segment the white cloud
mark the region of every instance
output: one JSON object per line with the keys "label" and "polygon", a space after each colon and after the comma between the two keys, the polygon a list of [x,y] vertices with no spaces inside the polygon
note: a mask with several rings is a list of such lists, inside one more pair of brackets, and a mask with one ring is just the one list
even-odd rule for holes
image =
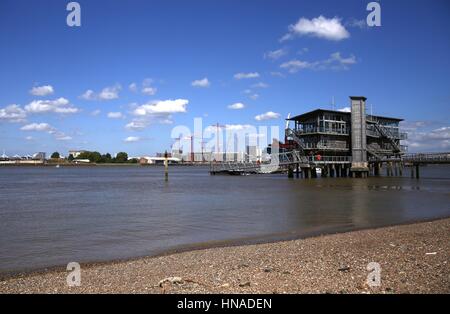
{"label": "white cloud", "polygon": [[255,93],[249,96],[249,98],[253,100],[255,100],[259,98],[259,94]]}
{"label": "white cloud", "polygon": [[115,119],[119,119],[124,117],[122,113],[120,112],[109,112],[107,115],[108,118]]}
{"label": "white cloud", "polygon": [[121,89],[121,87],[118,83],[114,86],[106,87],[101,90],[98,94],[93,91],[94,90],[89,89],[84,93],[80,96],[80,98],[91,101],[94,100],[111,100],[116,99],[119,97],[119,93]]}
{"label": "white cloud", "polygon": [[332,54],[331,54],[329,59],[325,61],[328,63],[331,63],[336,62],[341,65],[347,66],[348,65],[356,64],[357,63],[356,59],[354,55],[350,55],[349,57],[345,58],[342,57],[340,53],[341,52],[336,52]]}
{"label": "white cloud", "polygon": [[76,113],[80,110],[75,107],[65,98],[62,97],[54,100],[35,100],[25,106],[25,111],[32,113],[46,113],[50,112],[64,114],[71,114]]}
{"label": "white cloud", "polygon": [[130,136],[126,138],[125,137],[124,142],[132,143],[130,142],[136,142],[140,140],[140,138],[135,136]]}
{"label": "white cloud", "polygon": [[24,138],[28,141],[32,141],[34,138],[32,136],[28,136]]}
{"label": "white cloud", "polygon": [[269,86],[268,84],[261,82],[254,84],[250,87],[255,88],[268,88]]}
{"label": "white cloud", "polygon": [[149,103],[139,106],[132,113],[137,116],[142,116],[158,114],[182,113],[186,112],[186,107],[189,101],[185,99],[178,99],[174,100],[166,100]]}
{"label": "white cloud", "polygon": [[127,124],[126,124],[125,128],[129,130],[132,130],[137,131],[145,129],[148,125],[149,123],[146,121],[145,121],[134,120]]}
{"label": "white cloud", "polygon": [[[23,131],[28,131],[45,132],[54,136],[55,139],[59,141],[67,141],[72,139],[72,137],[71,137],[60,131],[59,131],[48,123],[32,123],[22,126],[21,129]],[[32,137],[27,137],[28,141],[32,139]]]}
{"label": "white cloud", "polygon": [[197,80],[195,80],[190,84],[194,87],[198,87],[205,88],[210,86],[211,85],[207,77],[205,77],[205,78]]}
{"label": "white cloud", "polygon": [[11,122],[21,122],[25,121],[27,115],[26,111],[16,104],[11,104],[13,105],[10,105],[0,109],[0,121],[5,120]]}
{"label": "white cloud", "polygon": [[92,117],[93,116],[98,116],[101,112],[101,110],[97,109],[91,112]]}
{"label": "white cloud", "polygon": [[236,73],[234,76],[234,78],[238,80],[245,79],[257,78],[260,77],[259,73],[257,72],[244,73],[240,72],[242,73]]}
{"label": "white cloud", "polygon": [[287,49],[283,48],[279,49],[273,51],[270,51],[264,54],[264,58],[269,59],[276,60],[284,56],[288,53]]}
{"label": "white cloud", "polygon": [[21,130],[26,131],[31,131],[48,132],[53,132],[55,129],[47,123],[32,123],[21,127]]}
{"label": "white cloud", "polygon": [[142,88],[141,92],[146,95],[151,96],[155,95],[157,92],[157,88],[149,86],[147,86]]}
{"label": "white cloud", "polygon": [[57,141],[58,140],[61,141],[65,141],[72,140],[72,137],[71,136],[67,136],[67,135],[62,134],[60,135],[55,137]]}
{"label": "white cloud", "polygon": [[401,143],[408,146],[408,152],[417,152],[450,151],[450,127],[447,123],[443,123],[430,121],[402,121],[400,124],[400,130],[408,132],[408,139]]}
{"label": "white cloud", "polygon": [[336,41],[342,40],[350,37],[350,34],[342,24],[340,19],[336,17],[329,19],[321,15],[320,17],[314,18],[310,20],[303,17],[299,19],[297,23],[289,26],[289,32],[281,38],[281,41],[291,39],[297,36],[308,36],[326,39]]}
{"label": "white cloud", "polygon": [[296,59],[285,62],[280,65],[280,68],[286,69],[290,73],[295,73],[301,70],[307,69],[316,70],[324,70],[328,69],[335,70],[348,70],[350,66],[357,63],[356,57],[353,54],[346,58],[341,56],[340,52],[336,52],[331,54],[329,58],[324,60],[310,62]]}
{"label": "white cloud", "polygon": [[52,86],[50,85],[43,85],[45,86],[41,86],[33,87],[30,91],[31,94],[37,96],[45,96],[50,95],[54,93],[54,90]]}
{"label": "white cloud", "polygon": [[351,108],[349,107],[346,107],[338,109],[338,111],[343,112],[351,112]]}
{"label": "white cloud", "polygon": [[133,84],[132,82],[129,86],[129,90],[133,92],[137,92],[137,84],[133,82]]}
{"label": "white cloud", "polygon": [[290,60],[292,61],[285,62],[280,65],[280,69],[281,68],[288,70],[290,73],[294,73],[299,71],[300,70],[305,69],[313,67],[312,66],[309,62],[297,60]]}
{"label": "white cloud", "polygon": [[172,119],[172,115],[178,113],[185,113],[189,101],[185,99],[176,99],[174,100],[162,100],[154,101],[141,105],[133,104],[129,105],[132,107],[131,114],[136,117],[124,127],[127,129],[137,131],[142,130],[154,123],[165,124],[169,124],[173,123]]}
{"label": "white cloud", "polygon": [[255,120],[260,121],[266,120],[277,119],[281,116],[279,115],[281,114],[270,111],[256,116],[255,115]]}
{"label": "white cloud", "polygon": [[110,87],[106,87],[99,93],[98,98],[101,100],[109,100],[116,99],[120,96],[118,94],[121,89],[120,85],[115,85],[117,86]]}
{"label": "white cloud", "polygon": [[86,100],[95,100],[97,98],[94,92],[95,91],[88,89],[90,90],[88,90],[79,97]]}
{"label": "white cloud", "polygon": [[237,110],[245,108],[245,105],[243,103],[237,102],[239,103],[235,103],[228,106],[228,108],[233,110]]}
{"label": "white cloud", "polygon": [[363,29],[368,28],[367,21],[364,19],[356,20],[358,19],[353,18],[344,24],[346,25],[346,26],[358,28]]}

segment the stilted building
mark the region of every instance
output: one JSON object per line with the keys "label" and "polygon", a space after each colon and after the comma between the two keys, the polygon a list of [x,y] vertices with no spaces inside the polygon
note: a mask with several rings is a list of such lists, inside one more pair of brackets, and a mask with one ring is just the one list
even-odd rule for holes
{"label": "stilted building", "polygon": [[349,112],[321,109],[316,110],[292,117],[287,120],[294,122],[294,129],[286,129],[286,142],[292,143],[294,149],[302,151],[304,155],[324,159],[340,161],[346,160],[351,162],[350,173],[354,176],[367,176],[370,167],[378,167],[379,162],[401,156],[408,149],[399,142],[407,138],[407,134],[400,131],[399,124],[403,119],[379,116],[367,115],[365,108],[366,98],[361,96],[350,96],[351,108]]}

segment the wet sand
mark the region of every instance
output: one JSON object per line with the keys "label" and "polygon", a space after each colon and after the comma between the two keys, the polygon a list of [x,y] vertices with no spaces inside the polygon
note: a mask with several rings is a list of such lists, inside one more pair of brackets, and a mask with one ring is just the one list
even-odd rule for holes
{"label": "wet sand", "polygon": [[[320,236],[304,239],[262,244],[204,249],[157,257],[149,257],[134,260],[99,264],[81,265],[81,285],[77,287],[67,287],[66,278],[69,272],[62,269],[57,269],[19,275],[0,281],[0,293],[450,293],[450,218],[435,221]],[[370,287],[367,283],[367,264],[376,261],[381,267],[381,287]]]}

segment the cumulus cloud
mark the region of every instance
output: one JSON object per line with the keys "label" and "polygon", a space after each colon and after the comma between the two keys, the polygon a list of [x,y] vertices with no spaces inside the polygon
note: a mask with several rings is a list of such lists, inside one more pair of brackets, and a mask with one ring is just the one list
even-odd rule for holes
{"label": "cumulus cloud", "polygon": [[173,100],[160,100],[147,103],[142,105],[138,105],[134,104],[131,113],[135,118],[124,127],[129,130],[133,130],[137,131],[142,130],[149,126],[151,123],[168,124],[172,124],[172,115],[174,114],[187,112],[187,106],[189,101],[185,99],[177,99]]}
{"label": "cumulus cloud", "polygon": [[422,152],[445,151],[450,150],[450,126],[446,125],[442,126],[438,126],[440,123],[428,121],[405,121],[401,123],[401,129],[408,132],[408,139],[402,142],[409,147],[409,152]]}
{"label": "cumulus cloud", "polygon": [[133,92],[137,92],[138,88],[136,82],[135,84],[134,82],[129,85],[129,90]]}
{"label": "cumulus cloud", "polygon": [[298,60],[294,59],[296,60],[291,60],[287,62],[282,63],[280,66],[280,68],[288,70],[290,73],[294,73],[299,71],[300,70],[310,68],[313,66],[309,62]]}
{"label": "cumulus cloud", "polygon": [[287,55],[288,52],[287,49],[283,48],[275,50],[272,51],[269,51],[264,54],[264,58],[267,59],[277,60],[278,59],[286,55]]}
{"label": "cumulus cloud", "polygon": [[0,121],[5,120],[3,121],[14,122],[22,122],[26,120],[27,115],[26,111],[16,104],[12,104],[4,108],[0,108]]}
{"label": "cumulus cloud", "polygon": [[295,73],[302,70],[306,69],[315,70],[325,70],[329,69],[334,70],[348,70],[352,64],[353,65],[357,63],[356,56],[352,55],[343,58],[340,52],[335,52],[330,55],[330,57],[324,60],[316,61],[304,61],[296,59],[285,62],[280,65],[280,68],[287,70],[290,73]]}
{"label": "cumulus cloud", "polygon": [[38,86],[34,87],[30,90],[30,94],[37,96],[45,96],[50,95],[54,93],[54,90],[52,86],[50,85],[46,85],[42,86]]}
{"label": "cumulus cloud", "polygon": [[197,80],[195,80],[190,84],[194,87],[196,87],[205,88],[210,86],[210,83],[207,77],[205,77],[205,78]]}
{"label": "cumulus cloud", "polygon": [[124,142],[130,143],[135,142],[136,142],[140,140],[140,137],[132,136],[130,136],[126,138],[125,137]]}
{"label": "cumulus cloud", "polygon": [[343,112],[351,112],[351,108],[349,107],[346,107],[338,109],[338,111]]}
{"label": "cumulus cloud", "polygon": [[166,100],[153,102],[142,105],[137,107],[133,112],[134,115],[139,116],[143,116],[157,114],[185,113],[186,111],[186,107],[189,101],[185,99],[177,99],[175,100]]}
{"label": "cumulus cloud", "polygon": [[75,107],[65,98],[62,97],[54,100],[35,100],[25,106],[25,111],[32,113],[48,113],[50,112],[64,114],[71,114],[76,113],[80,110]]}
{"label": "cumulus cloud", "polygon": [[25,126],[21,127],[21,130],[26,131],[36,131],[43,132],[43,131],[47,132],[51,132],[55,130],[52,126],[47,123],[30,123],[32,124],[23,125]]}
{"label": "cumulus cloud", "polygon": [[[27,131],[44,132],[48,133],[54,136],[55,139],[59,141],[67,141],[72,139],[72,137],[67,135],[63,132],[59,131],[48,123],[42,122],[44,123],[33,123],[22,126],[21,129],[23,131]],[[31,137],[28,138],[32,139]]]}
{"label": "cumulus cloud", "polygon": [[237,110],[245,108],[245,105],[243,103],[237,102],[239,103],[235,103],[228,106],[228,108],[233,110]]}
{"label": "cumulus cloud", "polygon": [[268,111],[268,112],[255,116],[255,120],[260,121],[266,120],[277,119],[281,116],[279,115],[281,114],[270,111]]}
{"label": "cumulus cloud", "polygon": [[107,115],[108,118],[115,119],[119,119],[124,117],[122,113],[120,112],[109,112]]}
{"label": "cumulus cloud", "polygon": [[101,100],[108,100],[117,99],[119,96],[119,94],[118,94],[121,89],[120,85],[115,85],[117,86],[110,87],[106,87],[99,93],[98,98]]}
{"label": "cumulus cloud", "polygon": [[140,120],[134,120],[127,124],[126,124],[125,128],[129,130],[132,130],[137,131],[145,129],[148,125],[149,123],[148,121]]}
{"label": "cumulus cloud", "polygon": [[244,73],[240,72],[242,73],[236,73],[234,76],[234,78],[238,80],[245,79],[257,78],[260,77],[260,76],[258,72],[254,72]]}
{"label": "cumulus cloud", "polygon": [[121,87],[118,83],[114,86],[106,87],[102,89],[99,93],[95,93],[93,90],[89,89],[79,97],[83,99],[91,101],[94,100],[111,100],[116,99],[119,97],[119,93],[121,89]]}
{"label": "cumulus cloud", "polygon": [[141,91],[144,95],[152,96],[156,94],[157,92],[157,88],[149,86],[145,86],[147,87],[143,87]]}
{"label": "cumulus cloud", "polygon": [[336,17],[329,19],[321,15],[319,17],[311,19],[311,20],[303,17],[299,19],[297,23],[293,24],[288,27],[288,33],[284,35],[281,39],[281,41],[287,40],[299,36],[309,36],[314,37],[321,38],[334,41],[339,41],[350,37],[349,33],[341,22],[340,18]]}

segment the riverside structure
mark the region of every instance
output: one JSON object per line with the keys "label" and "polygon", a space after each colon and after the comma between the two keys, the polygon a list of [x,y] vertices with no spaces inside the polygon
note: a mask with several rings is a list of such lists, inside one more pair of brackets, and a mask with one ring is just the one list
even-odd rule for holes
{"label": "riverside structure", "polygon": [[[293,177],[296,171],[297,177],[314,178],[320,173],[322,177],[360,177],[364,178],[370,175],[376,176],[381,175],[382,167],[385,167],[387,176],[402,176],[405,165],[411,168],[411,176],[419,179],[419,166],[430,163],[450,163],[450,153],[440,153],[406,154],[408,148],[400,142],[407,139],[407,133],[400,131],[400,123],[404,119],[398,118],[372,115],[366,114],[366,97],[360,96],[350,96],[350,112],[322,109],[318,109],[286,119],[288,123],[285,130],[285,143],[279,145],[279,153],[273,152],[270,157],[270,162],[273,166],[263,162],[228,162],[217,164],[211,164],[210,174],[227,173],[225,174],[265,173],[287,171],[289,177]],[[289,128],[289,122],[293,122],[295,127]]]}

